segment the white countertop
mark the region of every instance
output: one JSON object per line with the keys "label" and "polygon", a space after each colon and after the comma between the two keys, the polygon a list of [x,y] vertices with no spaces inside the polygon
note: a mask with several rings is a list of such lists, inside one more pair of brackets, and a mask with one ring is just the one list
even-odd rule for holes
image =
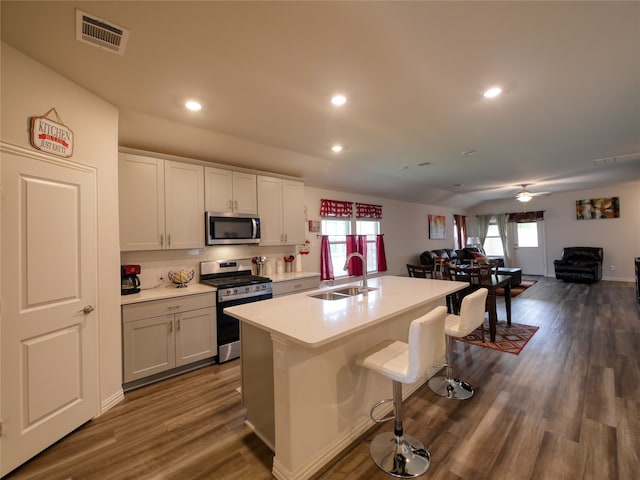
{"label": "white countertop", "polygon": [[[121,295],[121,305],[150,301],[209,292],[216,292],[215,288],[199,283],[194,280],[187,285],[187,287],[182,288],[178,288],[173,285],[164,285],[154,288],[143,290],[136,294],[125,295]],[[318,276],[319,278],[320,273],[308,272],[290,272],[292,273],[272,274],[268,276],[274,283]]]}
{"label": "white countertop", "polygon": [[211,292],[216,292],[215,288],[203,284],[191,282],[185,288],[178,288],[173,285],[165,285],[150,289],[142,290],[139,293],[126,295],[121,295],[121,305],[125,305],[142,302],[183,296]]}
{"label": "white countertop", "polygon": [[[378,289],[369,292],[368,296],[359,295],[337,300],[325,300],[309,297],[315,293],[342,288],[346,285],[322,289],[226,308],[225,312],[243,321],[270,332],[282,335],[294,342],[313,348],[329,343],[345,336],[372,326],[398,314],[431,302],[468,286],[468,283],[394,276],[386,276],[369,279],[368,286]],[[348,285],[360,285],[359,281]]]}

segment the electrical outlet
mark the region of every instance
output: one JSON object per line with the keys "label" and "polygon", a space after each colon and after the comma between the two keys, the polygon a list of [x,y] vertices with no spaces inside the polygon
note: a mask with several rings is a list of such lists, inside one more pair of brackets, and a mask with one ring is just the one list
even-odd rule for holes
{"label": "electrical outlet", "polygon": [[615,265],[610,265],[610,271],[615,271],[616,269]]}
{"label": "electrical outlet", "polygon": [[164,276],[162,275],[158,275],[157,278],[156,284],[160,284],[164,283]]}

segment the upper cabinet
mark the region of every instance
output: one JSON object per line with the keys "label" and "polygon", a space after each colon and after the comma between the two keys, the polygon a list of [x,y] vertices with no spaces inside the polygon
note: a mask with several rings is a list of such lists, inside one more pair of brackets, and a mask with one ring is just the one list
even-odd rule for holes
{"label": "upper cabinet", "polygon": [[119,157],[120,247],[122,251],[200,248],[204,248],[204,168],[198,165],[131,154],[121,153]]}
{"label": "upper cabinet", "polygon": [[258,210],[257,205],[256,176],[257,175],[209,167],[204,167],[205,181],[205,210],[208,211],[226,213],[257,214]]}
{"label": "upper cabinet", "polygon": [[261,223],[261,238],[260,245],[266,246],[271,245],[284,245],[301,244],[305,242],[304,227],[304,184],[301,182],[263,176],[258,176],[258,204]]}

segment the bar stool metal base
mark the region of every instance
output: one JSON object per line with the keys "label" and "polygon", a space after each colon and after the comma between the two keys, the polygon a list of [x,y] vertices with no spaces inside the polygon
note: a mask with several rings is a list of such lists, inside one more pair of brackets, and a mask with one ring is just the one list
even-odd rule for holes
{"label": "bar stool metal base", "polygon": [[436,376],[429,379],[428,384],[429,388],[435,393],[440,396],[451,399],[463,400],[471,398],[474,393],[474,391],[470,384],[458,379],[450,379],[445,376]]}
{"label": "bar stool metal base", "polygon": [[407,435],[399,438],[392,432],[386,432],[376,436],[373,440],[370,447],[370,453],[372,458],[379,468],[387,473],[396,477],[407,478],[412,478],[424,474],[428,469],[430,465],[430,454],[422,443],[415,438]]}

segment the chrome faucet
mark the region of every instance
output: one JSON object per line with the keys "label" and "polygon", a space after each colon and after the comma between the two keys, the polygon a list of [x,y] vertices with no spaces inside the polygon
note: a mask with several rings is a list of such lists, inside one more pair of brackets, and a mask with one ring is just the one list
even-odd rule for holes
{"label": "chrome faucet", "polygon": [[362,265],[363,274],[362,285],[359,289],[359,292],[366,296],[368,295],[367,272],[367,266],[365,257],[361,253],[355,252],[348,255],[344,265],[343,270],[347,271],[350,260],[354,257],[360,258]]}

